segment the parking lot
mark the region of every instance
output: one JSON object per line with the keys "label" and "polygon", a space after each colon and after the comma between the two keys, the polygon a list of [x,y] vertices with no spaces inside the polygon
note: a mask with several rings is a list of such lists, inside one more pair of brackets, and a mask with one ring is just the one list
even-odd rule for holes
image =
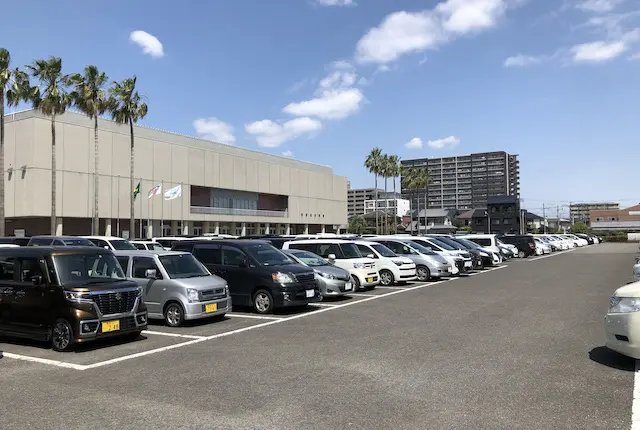
{"label": "parking lot", "polygon": [[3,406],[2,420],[6,428],[84,428],[87,422],[99,423],[102,428],[170,426],[181,428],[509,428],[627,428],[631,427],[635,363],[603,349],[603,319],[610,295],[619,286],[629,281],[637,244],[605,244],[523,260],[511,260],[502,266],[451,280],[378,288],[340,300],[322,302],[297,311],[261,317],[245,309],[236,309],[223,320],[192,323],[182,328],[167,328],[158,321],[136,341],[113,341],[88,344],[70,353],[59,353],[35,342],[1,340],[0,402]]}

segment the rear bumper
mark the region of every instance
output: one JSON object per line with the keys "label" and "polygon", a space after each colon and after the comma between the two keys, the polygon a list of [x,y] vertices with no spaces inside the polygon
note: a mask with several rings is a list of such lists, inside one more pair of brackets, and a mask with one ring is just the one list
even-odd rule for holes
{"label": "rear bumper", "polygon": [[636,359],[640,359],[640,313],[635,312],[633,313],[607,314],[605,317],[605,333],[606,339],[605,344],[607,348],[622,354]]}

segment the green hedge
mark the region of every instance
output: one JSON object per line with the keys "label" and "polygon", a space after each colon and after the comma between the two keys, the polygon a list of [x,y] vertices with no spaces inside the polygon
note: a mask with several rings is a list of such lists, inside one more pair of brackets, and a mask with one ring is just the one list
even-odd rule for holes
{"label": "green hedge", "polygon": [[627,238],[626,234],[623,236],[619,235],[613,236],[601,236],[604,240],[606,242],[628,242],[628,238]]}

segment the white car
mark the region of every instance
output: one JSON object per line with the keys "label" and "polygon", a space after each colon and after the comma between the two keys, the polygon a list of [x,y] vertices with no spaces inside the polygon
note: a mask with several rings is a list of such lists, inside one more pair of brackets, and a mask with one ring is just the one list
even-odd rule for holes
{"label": "white car", "polygon": [[348,271],[351,275],[356,290],[364,287],[369,288],[374,288],[380,281],[376,260],[363,256],[353,241],[337,239],[310,239],[308,240],[298,240],[285,242],[282,249],[297,249],[309,251],[324,258],[331,263]]}
{"label": "white car", "polygon": [[634,281],[640,281],[640,257],[636,257],[635,263],[633,267],[633,275]]}
{"label": "white car", "polygon": [[160,243],[148,240],[149,241],[137,240],[132,240],[134,241],[129,241],[139,250],[146,250],[161,251],[165,250],[163,246]]}
{"label": "white car", "polygon": [[502,241],[496,238],[496,242],[498,246],[502,246],[506,248],[512,252],[515,258],[519,258],[519,251],[517,247],[515,245],[502,242]]}
{"label": "white car", "polygon": [[380,278],[380,284],[384,286],[388,286],[395,283],[413,281],[417,279],[416,272],[416,266],[414,262],[406,257],[399,256],[390,249],[381,244],[369,241],[354,241],[360,252],[363,255],[376,260]]}
{"label": "white car", "polygon": [[577,246],[582,247],[582,246],[586,246],[588,245],[588,241],[585,239],[579,237],[572,234],[565,234],[564,236],[575,242]]}
{"label": "white car", "polygon": [[564,238],[560,236],[554,235],[550,235],[549,238],[559,244],[561,250],[567,250],[575,247],[575,243]]}
{"label": "white car", "polygon": [[118,250],[136,250],[137,248],[128,240],[119,237],[107,236],[81,236],[86,239],[87,239],[93,243],[97,246],[101,248],[108,249],[113,251]]}
{"label": "white car", "polygon": [[535,237],[534,240],[536,247],[536,254],[538,255],[549,254],[553,251],[550,245],[546,243],[540,238]]}
{"label": "white car", "polygon": [[610,349],[619,353],[636,359],[640,359],[640,282],[635,282],[619,288],[609,300],[609,309],[605,319],[605,345]]}
{"label": "white car", "polygon": [[434,252],[444,258],[450,266],[452,275],[460,275],[460,270],[461,264],[463,264],[463,258],[443,251],[442,250],[419,237],[411,237],[411,243],[416,244],[430,251]]}

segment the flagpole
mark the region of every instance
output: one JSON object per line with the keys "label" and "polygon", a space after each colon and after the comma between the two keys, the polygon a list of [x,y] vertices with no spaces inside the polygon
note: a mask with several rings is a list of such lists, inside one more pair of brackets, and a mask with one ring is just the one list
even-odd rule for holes
{"label": "flagpole", "polygon": [[184,236],[185,234],[185,229],[184,210],[184,200],[183,195],[184,197],[183,189],[183,185],[181,182],[180,186],[181,200],[181,235]]}
{"label": "flagpole", "polygon": [[161,184],[161,192],[160,196],[161,200],[161,226],[160,228],[161,232],[160,236],[163,237],[164,235],[164,193],[164,182],[162,179]]}
{"label": "flagpole", "polygon": [[117,188],[117,236],[120,237],[120,177],[118,174],[117,181],[118,181]]}
{"label": "flagpole", "polygon": [[[142,201],[142,197],[140,200],[140,238],[143,239],[143,216],[142,212],[143,208]],[[140,185],[141,185],[141,181],[142,179],[140,177],[139,184]],[[138,194],[140,195],[141,193],[141,189],[140,189]]]}
{"label": "flagpole", "polygon": [[148,239],[150,226],[151,224],[151,204],[149,196],[148,196],[147,200],[148,200],[147,208],[148,212],[147,221],[147,229],[145,233],[145,239]]}

